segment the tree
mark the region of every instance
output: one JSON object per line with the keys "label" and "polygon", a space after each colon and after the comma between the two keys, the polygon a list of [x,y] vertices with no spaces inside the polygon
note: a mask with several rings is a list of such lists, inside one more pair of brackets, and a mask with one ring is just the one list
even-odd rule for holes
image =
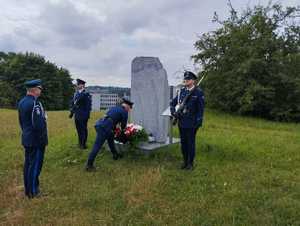
{"label": "tree", "polygon": [[14,92],[12,87],[6,82],[2,81],[0,81],[0,106],[5,107],[10,107],[14,104],[13,103],[12,101]]}
{"label": "tree", "polygon": [[208,105],[214,108],[239,114],[257,116],[275,120],[300,122],[300,27],[299,25],[300,7],[288,7],[284,9],[280,4],[270,4],[266,7],[260,6],[249,8],[240,14],[234,9],[229,0],[230,15],[228,19],[221,21],[216,13],[214,17],[214,22],[219,23],[220,28],[213,32],[203,34],[195,44],[197,52],[192,58],[195,64],[200,64],[203,70],[202,72],[206,77],[204,84]]}
{"label": "tree", "polygon": [[0,107],[15,107],[17,103],[26,91],[24,85],[25,81],[38,78],[43,80],[43,87],[44,89],[41,98],[45,107],[49,110],[55,110],[68,109],[69,101],[73,93],[73,89],[72,80],[69,72],[65,69],[59,68],[54,64],[47,61],[42,56],[32,53],[19,54],[13,53],[6,53],[0,52],[0,88],[1,90]]}

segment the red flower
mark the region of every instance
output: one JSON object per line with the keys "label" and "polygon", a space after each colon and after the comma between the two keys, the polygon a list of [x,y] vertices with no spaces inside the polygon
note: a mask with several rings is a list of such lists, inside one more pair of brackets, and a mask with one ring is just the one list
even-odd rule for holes
{"label": "red flower", "polygon": [[121,129],[118,127],[117,127],[114,132],[115,136],[116,137],[120,136],[121,132]]}

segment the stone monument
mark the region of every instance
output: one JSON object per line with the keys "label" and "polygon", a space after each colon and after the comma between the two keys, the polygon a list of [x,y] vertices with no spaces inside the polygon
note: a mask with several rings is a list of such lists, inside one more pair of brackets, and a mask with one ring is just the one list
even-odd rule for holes
{"label": "stone monument", "polygon": [[134,103],[134,106],[132,114],[132,121],[143,126],[147,132],[147,133],[152,135],[156,143],[166,143],[168,138],[168,127],[169,119],[161,115],[169,105],[170,97],[170,91],[168,83],[167,73],[159,59],[154,57],[136,57],[132,62],[131,92],[131,99]]}

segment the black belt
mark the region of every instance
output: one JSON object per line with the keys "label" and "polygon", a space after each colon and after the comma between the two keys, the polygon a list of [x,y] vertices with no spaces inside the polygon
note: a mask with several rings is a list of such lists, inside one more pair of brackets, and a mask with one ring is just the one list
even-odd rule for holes
{"label": "black belt", "polygon": [[114,121],[111,117],[107,116],[105,116],[104,119],[106,120],[110,120],[111,121],[113,125],[112,129],[112,133],[114,133],[116,125],[115,125]]}

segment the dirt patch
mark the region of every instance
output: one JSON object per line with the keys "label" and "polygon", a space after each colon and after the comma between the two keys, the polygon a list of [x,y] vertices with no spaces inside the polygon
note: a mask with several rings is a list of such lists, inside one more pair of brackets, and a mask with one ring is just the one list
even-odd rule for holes
{"label": "dirt patch", "polygon": [[128,191],[128,192],[125,193],[124,197],[128,204],[128,205],[133,206],[138,206],[142,205],[145,201],[149,200],[153,200],[155,195],[154,193],[154,189],[159,183],[162,177],[161,174],[160,168],[155,168],[153,169],[147,169],[144,174],[143,174],[136,179],[131,186]]}
{"label": "dirt patch", "polygon": [[18,175],[15,171],[12,178],[13,179],[9,181],[0,187],[2,191],[0,195],[0,206],[2,210],[0,213],[0,225],[23,225],[24,219],[24,210],[21,206],[21,204],[24,200],[24,188],[19,184],[22,184],[21,178]]}

